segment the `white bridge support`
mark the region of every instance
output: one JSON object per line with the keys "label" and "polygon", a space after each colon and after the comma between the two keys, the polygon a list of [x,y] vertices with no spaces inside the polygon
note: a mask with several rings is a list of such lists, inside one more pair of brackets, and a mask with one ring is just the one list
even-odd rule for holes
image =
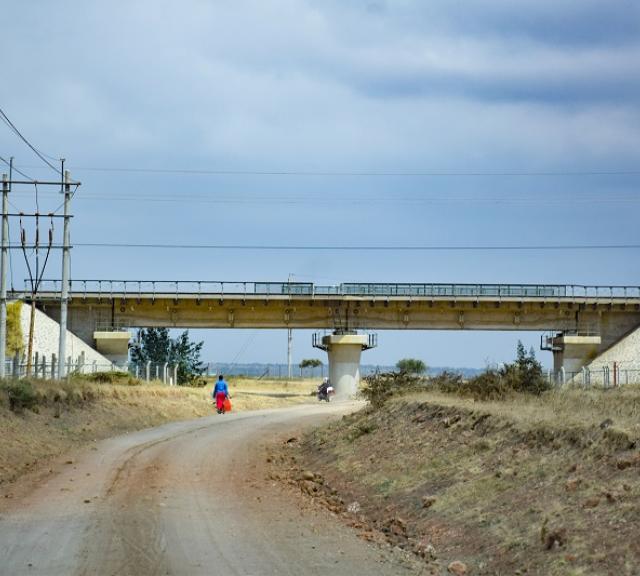
{"label": "white bridge support", "polygon": [[329,374],[330,382],[335,390],[336,399],[354,398],[357,392],[360,379],[360,359],[362,351],[368,347],[369,339],[367,335],[349,334],[332,334],[322,338],[323,347],[327,350],[329,362]]}
{"label": "white bridge support", "polygon": [[104,356],[121,369],[125,368],[128,362],[129,342],[133,335],[127,331],[117,331],[94,331],[93,338],[97,350]]}
{"label": "white bridge support", "polygon": [[563,368],[566,372],[573,373],[578,373],[595,358],[598,356],[602,340],[601,336],[597,335],[587,336],[560,334],[553,338],[553,349],[554,371],[557,375]]}

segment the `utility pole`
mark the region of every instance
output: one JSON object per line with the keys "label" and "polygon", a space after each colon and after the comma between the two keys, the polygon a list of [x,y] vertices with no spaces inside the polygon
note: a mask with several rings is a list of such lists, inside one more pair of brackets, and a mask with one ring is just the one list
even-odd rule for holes
{"label": "utility pole", "polygon": [[70,265],[69,261],[70,257],[69,214],[69,206],[71,198],[70,175],[69,171],[64,171],[64,159],[61,162],[61,172],[63,175],[62,190],[64,194],[64,216],[63,239],[62,270],[61,302],[60,311],[59,361],[58,375],[59,379],[63,379],[66,375],[66,343],[67,321],[67,314],[69,287]]}
{"label": "utility pole", "polygon": [[[288,345],[287,354],[288,376],[288,381],[291,381],[292,377],[292,329],[288,327]],[[288,287],[289,298],[291,298],[291,289],[290,284],[293,274],[289,274],[288,279],[289,286]]]}
{"label": "utility pole", "polygon": [[292,330],[290,327],[288,330],[288,353],[287,357],[288,365],[288,380],[291,380],[292,376]]}
{"label": "utility pole", "polygon": [[[1,240],[0,263],[0,378],[5,378],[5,369],[7,334],[7,277],[8,243],[8,206],[9,180],[6,174],[2,174],[2,227]],[[11,167],[14,158],[10,158],[10,165]]]}

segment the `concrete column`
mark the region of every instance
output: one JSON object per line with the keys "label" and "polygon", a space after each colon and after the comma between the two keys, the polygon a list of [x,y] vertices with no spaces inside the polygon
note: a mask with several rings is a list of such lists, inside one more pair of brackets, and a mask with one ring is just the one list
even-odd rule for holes
{"label": "concrete column", "polygon": [[335,334],[322,337],[322,343],[328,352],[329,362],[329,379],[336,392],[336,398],[353,398],[357,392],[360,379],[360,359],[362,351],[367,347],[368,339],[367,335],[347,334]]}

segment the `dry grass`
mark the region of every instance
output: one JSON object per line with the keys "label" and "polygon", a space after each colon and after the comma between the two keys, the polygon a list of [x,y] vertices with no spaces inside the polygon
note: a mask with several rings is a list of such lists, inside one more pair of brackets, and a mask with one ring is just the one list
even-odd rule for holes
{"label": "dry grass", "polygon": [[[356,521],[380,530],[391,543],[420,552],[423,542],[433,546],[444,567],[452,560],[465,560],[473,574],[540,574],[562,576],[569,574],[611,574],[632,576],[640,564],[640,548],[636,537],[640,530],[640,427],[640,387],[629,389],[549,392],[539,397],[517,395],[502,401],[478,401],[447,394],[422,392],[391,399],[378,410],[368,409],[309,435],[296,456],[302,467],[323,477],[323,490],[337,494],[343,503],[358,502],[361,512]],[[433,498],[428,507],[422,505],[425,497]]]}
{"label": "dry grass", "polygon": [[612,420],[615,427],[626,432],[634,437],[640,437],[640,386],[627,386],[608,390],[598,389],[589,390],[573,389],[547,392],[539,396],[520,394],[506,400],[494,401],[479,401],[454,395],[435,392],[419,393],[403,397],[407,400],[420,402],[425,401],[445,406],[476,410],[480,409],[493,415],[500,416],[513,420],[524,426],[537,426],[542,424],[557,427],[588,427],[597,426],[607,419]]}
{"label": "dry grass", "polygon": [[[49,458],[98,440],[126,432],[158,425],[171,421],[191,419],[214,414],[210,385],[204,388],[170,387],[156,382],[147,384],[125,378],[123,384],[97,383],[75,378],[69,382],[37,381],[31,386],[27,383],[0,382],[0,484],[12,480],[40,465]],[[308,383],[300,382],[287,386],[282,382],[260,382],[244,379],[229,382],[234,412],[279,407],[313,401]],[[21,398],[26,400],[24,407],[14,404],[11,410],[9,388],[16,385]]]}

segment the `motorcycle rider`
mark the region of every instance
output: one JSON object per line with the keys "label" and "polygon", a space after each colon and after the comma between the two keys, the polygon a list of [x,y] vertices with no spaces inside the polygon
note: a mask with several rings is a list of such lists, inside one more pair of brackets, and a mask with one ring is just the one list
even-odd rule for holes
{"label": "motorcycle rider", "polygon": [[318,388],[318,392],[317,392],[319,400],[327,399],[329,393],[330,383],[329,379],[328,377],[324,377],[322,382],[320,386]]}

